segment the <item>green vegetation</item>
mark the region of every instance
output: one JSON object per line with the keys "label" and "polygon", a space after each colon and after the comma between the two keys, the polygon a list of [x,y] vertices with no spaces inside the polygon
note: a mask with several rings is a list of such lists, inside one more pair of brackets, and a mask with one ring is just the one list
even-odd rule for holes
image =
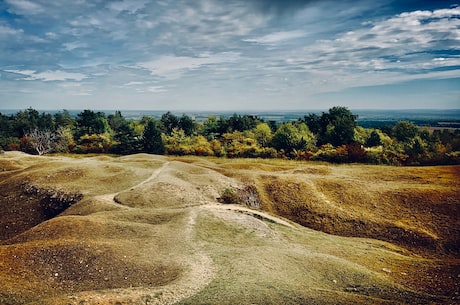
{"label": "green vegetation", "polygon": [[283,158],[299,160],[315,160],[339,163],[358,162],[376,164],[413,165],[460,164],[460,131],[438,130],[430,131],[407,121],[401,121],[381,129],[375,128],[366,128],[357,125],[357,116],[345,107],[336,106],[321,114],[309,114],[293,122],[282,122],[266,121],[256,116],[235,114],[229,117],[210,116],[200,124],[191,117],[184,114],[180,117],[168,112],[162,115],[160,119],[144,117],[140,120],[128,120],[118,111],[107,116],[102,112],[84,110],[73,118],[66,109],[53,115],[39,112],[31,108],[8,116],[0,113],[0,150],[18,150],[33,154],[43,154],[51,152],[68,153],[110,153],[124,155],[142,152],[156,154],[212,156],[232,158]]}

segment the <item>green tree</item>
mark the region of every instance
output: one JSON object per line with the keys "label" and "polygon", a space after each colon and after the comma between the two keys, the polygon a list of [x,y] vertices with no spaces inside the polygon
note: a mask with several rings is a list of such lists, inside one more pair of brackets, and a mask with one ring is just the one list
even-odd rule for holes
{"label": "green tree", "polygon": [[410,148],[408,152],[413,155],[417,155],[419,156],[425,154],[427,151],[427,143],[419,136],[415,136],[412,140],[410,144]]}
{"label": "green tree", "polygon": [[253,130],[254,137],[257,141],[262,147],[267,147],[271,141],[273,137],[273,135],[270,126],[266,123],[259,123]]}
{"label": "green tree", "polygon": [[12,125],[13,119],[9,117],[0,113],[0,149],[5,149],[9,148],[8,145],[12,142],[12,138],[16,138],[12,135],[14,135],[13,128],[13,123]]}
{"label": "green tree", "polygon": [[61,126],[57,129],[56,134],[57,138],[56,142],[55,151],[63,153],[71,152],[75,149],[76,144],[74,140],[72,131],[70,127],[67,127]]}
{"label": "green tree", "polygon": [[308,116],[304,116],[303,120],[312,132],[317,136],[318,144],[323,145],[329,143],[337,146],[349,144],[354,142],[357,115],[354,115],[347,107],[336,106],[329,109],[327,113],[322,112],[322,115],[310,114]]}
{"label": "green tree", "polygon": [[55,123],[51,114],[47,113],[41,113],[38,120],[37,125],[38,128],[42,130],[46,130],[53,131],[55,130]]}
{"label": "green tree", "polygon": [[126,120],[122,115],[120,111],[115,111],[115,113],[107,116],[107,120],[109,125],[112,130],[112,131],[117,132],[126,122]]}
{"label": "green tree", "polygon": [[118,127],[117,131],[114,136],[115,144],[111,147],[111,151],[115,153],[124,155],[136,153],[140,151],[140,142],[133,128],[129,124],[126,120],[122,125]]}
{"label": "green tree", "polygon": [[404,143],[408,143],[417,135],[418,131],[418,127],[412,123],[407,121],[399,121],[392,129],[392,133],[395,138],[400,142]]}
{"label": "green tree", "polygon": [[322,116],[316,115],[318,114],[311,113],[311,114],[304,116],[303,120],[314,134],[316,134],[320,135],[326,127],[328,123],[324,124],[322,121]]}
{"label": "green tree", "polygon": [[64,109],[62,112],[58,112],[54,114],[54,120],[55,128],[58,129],[61,127],[67,128],[74,129],[76,125],[76,119],[72,117],[68,111]]}
{"label": "green tree", "polygon": [[382,140],[381,142],[380,134],[375,130],[373,130],[370,135],[368,139],[366,140],[365,145],[368,147],[374,147],[382,145]]}
{"label": "green tree", "polygon": [[256,117],[257,116],[248,115],[244,115],[242,116],[235,113],[227,120],[228,127],[228,131],[234,132],[235,131],[241,131],[241,132],[255,128],[257,124],[261,120]]}
{"label": "green tree", "polygon": [[221,116],[220,116],[217,122],[218,124],[218,132],[221,136],[222,135],[225,133],[227,133],[232,132],[231,128],[229,124],[229,122],[225,117]]}
{"label": "green tree", "polygon": [[219,133],[219,124],[216,116],[208,116],[208,118],[203,122],[203,126],[202,131],[203,129],[203,134],[208,140],[212,140],[217,139],[220,134]]}
{"label": "green tree", "polygon": [[336,146],[353,143],[354,141],[354,130],[357,125],[356,121],[357,115],[352,114],[352,112],[345,107],[336,106],[330,109],[329,110],[328,114],[322,114],[327,118],[324,120],[328,122],[326,129],[323,135],[325,141],[332,144]]}
{"label": "green tree", "polygon": [[183,114],[182,117],[179,118],[178,122],[177,127],[183,130],[186,136],[190,136],[194,133],[195,129],[195,125],[193,120],[190,116]]}
{"label": "green tree", "polygon": [[359,144],[364,145],[367,140],[370,136],[370,133],[373,131],[370,129],[368,129],[361,126],[356,126],[354,130],[354,142],[358,142]]}
{"label": "green tree", "polygon": [[144,131],[142,137],[142,142],[144,151],[148,153],[155,154],[164,154],[165,150],[164,144],[163,142],[160,128],[158,127],[158,123],[152,119],[148,121],[146,127],[145,125]]}
{"label": "green tree", "polygon": [[102,134],[111,131],[109,124],[106,118],[104,113],[100,112],[95,113],[94,111],[89,110],[85,110],[77,115],[77,121],[78,131],[77,136],[80,136],[86,134],[90,135],[95,134]]}
{"label": "green tree", "polygon": [[168,135],[170,135],[174,129],[179,127],[179,120],[177,116],[168,111],[167,113],[163,114],[160,120],[160,121],[162,125],[163,132]]}
{"label": "green tree", "polygon": [[27,132],[34,129],[38,127],[39,117],[39,112],[32,108],[28,108],[27,110],[23,111],[19,111],[14,118],[13,126],[14,136],[18,137],[19,138],[23,137]]}
{"label": "green tree", "polygon": [[272,143],[273,147],[278,150],[284,150],[287,154],[295,150],[304,150],[309,146],[313,146],[315,143],[315,136],[310,131],[305,123],[299,123],[295,125],[289,122],[280,125],[277,130],[273,136]]}

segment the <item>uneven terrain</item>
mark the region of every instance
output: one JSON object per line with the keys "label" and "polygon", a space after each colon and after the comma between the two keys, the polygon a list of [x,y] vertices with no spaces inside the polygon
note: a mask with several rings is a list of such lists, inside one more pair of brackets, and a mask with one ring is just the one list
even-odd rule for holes
{"label": "uneven terrain", "polygon": [[[177,158],[142,154],[120,157],[98,156],[73,158],[68,156],[33,156],[17,152],[0,154],[0,304],[278,304],[459,304],[460,297],[460,167],[399,167],[308,163],[279,160],[238,160],[190,157]],[[236,201],[228,205],[222,194],[231,194]]]}

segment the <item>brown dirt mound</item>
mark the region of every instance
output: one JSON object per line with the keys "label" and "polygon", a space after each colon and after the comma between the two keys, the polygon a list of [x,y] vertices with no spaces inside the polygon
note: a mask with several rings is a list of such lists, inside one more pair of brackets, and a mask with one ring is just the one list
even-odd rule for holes
{"label": "brown dirt mound", "polygon": [[420,253],[428,252],[432,255],[450,255],[459,256],[460,232],[460,167],[456,166],[451,167],[401,168],[392,168],[357,166],[331,166],[326,170],[309,165],[295,164],[292,171],[275,172],[268,174],[263,170],[259,172],[252,169],[250,171],[240,170],[238,165],[232,176],[257,187],[262,202],[261,207],[265,210],[283,216],[307,227],[342,236],[369,237],[391,242],[407,247]]}
{"label": "brown dirt mound", "polygon": [[[0,249],[1,264],[0,271],[2,282],[8,286],[2,286],[3,302],[15,304],[15,300],[48,297],[65,293],[73,292],[143,286],[157,286],[166,284],[177,278],[181,272],[179,267],[173,264],[165,264],[161,262],[137,262],[126,255],[122,255],[110,246],[103,243],[67,242],[30,243],[6,246]],[[11,285],[18,285],[22,287],[19,295],[10,292],[6,298],[4,291],[15,290]]]}
{"label": "brown dirt mound", "polygon": [[294,182],[289,178],[265,177],[263,191],[277,214],[292,220],[305,226],[328,233],[345,236],[368,237],[392,242],[409,248],[416,251],[427,251],[441,255],[446,254],[460,255],[459,249],[456,245],[460,244],[460,229],[456,225],[460,216],[460,204],[451,203],[460,199],[456,193],[421,190],[413,190],[383,191],[382,194],[362,191],[366,188],[363,184],[358,188],[350,182],[322,181],[316,181],[315,185],[303,182]]}

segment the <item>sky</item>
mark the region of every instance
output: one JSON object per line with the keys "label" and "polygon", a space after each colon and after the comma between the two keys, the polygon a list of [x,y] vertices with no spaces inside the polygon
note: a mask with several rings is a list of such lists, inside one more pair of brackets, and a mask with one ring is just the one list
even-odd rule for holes
{"label": "sky", "polygon": [[0,109],[24,109],[30,107],[40,110],[61,109],[170,110],[261,110],[311,110],[342,106],[352,109],[460,109],[460,1],[380,0],[346,0],[340,1],[316,0],[120,0],[0,0]]}

